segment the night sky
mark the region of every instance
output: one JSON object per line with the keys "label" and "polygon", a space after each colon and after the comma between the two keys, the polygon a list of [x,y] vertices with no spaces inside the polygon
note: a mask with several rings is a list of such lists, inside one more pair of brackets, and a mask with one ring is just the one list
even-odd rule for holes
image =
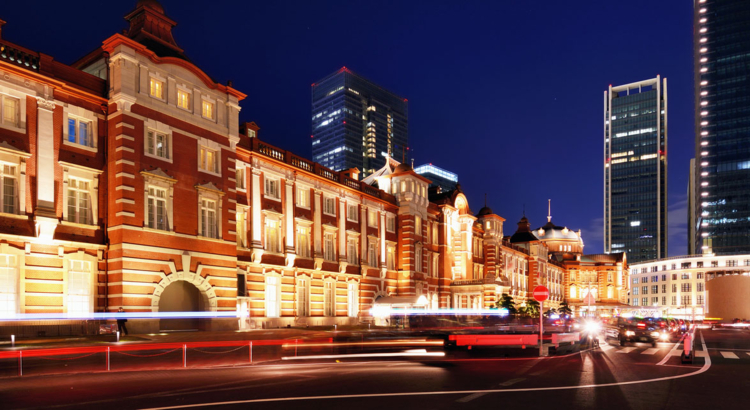
{"label": "night sky", "polygon": [[[474,213],[483,206],[485,192],[492,210],[506,219],[505,235],[512,234],[525,208],[533,228],[546,223],[547,199],[551,197],[553,222],[575,230],[582,229],[586,253],[603,253],[603,93],[609,84],[618,85],[660,76],[668,78],[669,256],[687,254],[686,202],[689,160],[693,155],[692,2],[684,0],[634,1],[451,1],[189,1],[163,0],[166,15],[179,23],[172,34],[189,57],[218,82],[234,81],[234,87],[249,95],[242,103],[241,121],[255,121],[261,128],[260,139],[310,158],[310,84],[343,66],[408,99],[410,144],[416,165],[429,162],[457,173]],[[134,9],[137,1],[78,2],[4,1],[0,4],[0,18],[6,21],[3,38],[70,64],[127,26],[122,17]]]}

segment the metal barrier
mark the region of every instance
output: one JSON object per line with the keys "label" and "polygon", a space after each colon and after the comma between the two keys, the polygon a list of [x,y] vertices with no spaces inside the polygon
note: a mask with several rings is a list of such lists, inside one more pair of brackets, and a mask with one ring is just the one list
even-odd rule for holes
{"label": "metal barrier", "polygon": [[449,341],[454,341],[457,346],[467,346],[470,350],[472,346],[516,346],[520,345],[524,350],[527,345],[537,346],[538,342],[538,335],[534,334],[512,334],[508,335],[449,335]]}
{"label": "metal barrier", "polygon": [[557,348],[560,343],[572,343],[580,341],[580,332],[575,332],[571,333],[552,333],[552,344]]}

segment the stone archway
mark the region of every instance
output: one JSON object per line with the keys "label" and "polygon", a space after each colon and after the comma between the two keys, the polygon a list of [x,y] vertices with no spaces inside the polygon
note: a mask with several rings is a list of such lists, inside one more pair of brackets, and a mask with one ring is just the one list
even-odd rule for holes
{"label": "stone archway", "polygon": [[[217,301],[215,292],[207,280],[199,275],[191,273],[178,272],[165,277],[157,285],[152,298],[151,309],[155,312],[194,311],[198,312],[205,311],[217,311]],[[187,318],[183,319],[159,319],[159,330],[200,330],[204,324],[201,320],[194,318]]]}

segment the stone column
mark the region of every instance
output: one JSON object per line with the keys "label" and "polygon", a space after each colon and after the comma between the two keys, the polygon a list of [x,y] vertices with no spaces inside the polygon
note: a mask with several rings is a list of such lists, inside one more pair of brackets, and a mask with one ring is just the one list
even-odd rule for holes
{"label": "stone column", "polygon": [[255,168],[252,168],[252,196],[251,201],[251,224],[252,228],[251,233],[251,239],[250,243],[253,253],[252,260],[256,263],[260,263],[263,252],[263,245],[261,235],[262,224],[261,221],[261,185],[260,181],[261,171]]}
{"label": "stone column", "polygon": [[37,116],[38,120],[37,133],[37,170],[36,174],[37,182],[37,206],[35,212],[35,220],[37,235],[41,240],[52,240],[58,223],[55,207],[55,171],[54,144],[53,113],[55,108],[54,100],[37,97]]}

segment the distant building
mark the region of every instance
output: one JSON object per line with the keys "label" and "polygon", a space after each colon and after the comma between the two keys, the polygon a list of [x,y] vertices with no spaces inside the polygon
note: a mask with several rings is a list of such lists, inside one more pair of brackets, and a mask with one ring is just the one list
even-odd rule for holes
{"label": "distant building", "polygon": [[429,186],[434,187],[439,186],[442,190],[447,191],[455,189],[458,181],[458,175],[449,171],[433,165],[431,163],[416,167],[414,170],[417,174],[424,176],[433,182]]}
{"label": "distant building", "polygon": [[750,253],[750,150],[750,131],[750,84],[748,80],[750,59],[750,3],[746,0],[696,0],[694,7],[694,77],[695,103],[695,187],[692,225],[695,229],[693,237],[695,244],[692,253],[722,255]]}
{"label": "distant building", "polygon": [[364,177],[385,166],[387,155],[402,159],[408,158],[408,107],[407,100],[367,80],[344,67],[312,85],[312,120],[311,131],[313,160],[336,171],[358,168]]}
{"label": "distant building", "polygon": [[629,261],[633,263],[667,257],[667,102],[666,79],[657,78],[609,88],[604,94],[604,243],[606,253],[627,252]]}

